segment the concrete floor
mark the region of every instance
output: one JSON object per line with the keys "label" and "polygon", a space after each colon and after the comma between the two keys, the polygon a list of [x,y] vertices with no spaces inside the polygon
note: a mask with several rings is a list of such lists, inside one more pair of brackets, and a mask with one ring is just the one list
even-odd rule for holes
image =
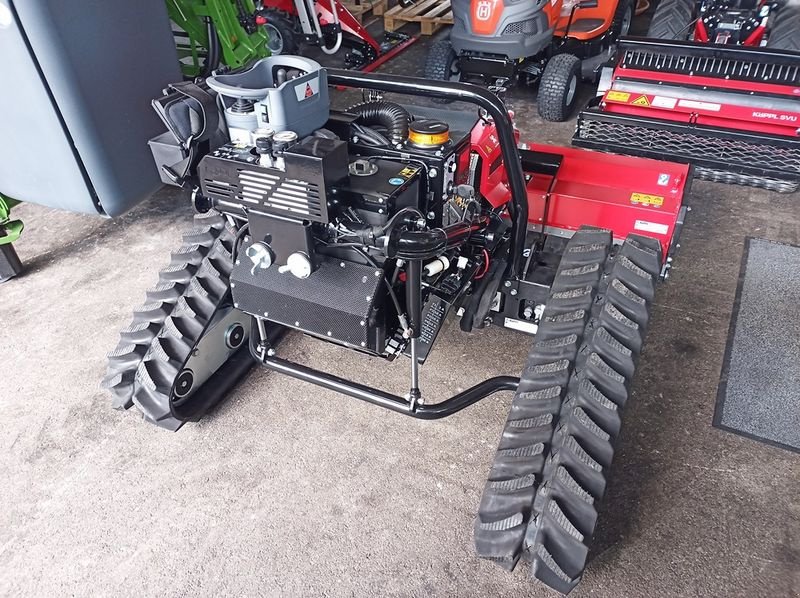
{"label": "concrete floor", "polygon": [[[254,372],[216,413],[173,434],[144,424],[135,412],[113,412],[98,384],[117,336],[191,218],[188,200],[163,191],[129,214],[113,221],[63,213],[29,205],[14,211],[28,226],[17,247],[27,273],[0,288],[3,433],[0,445],[0,595],[387,596],[547,596],[549,591],[529,581],[524,566],[510,574],[474,557],[470,529],[511,396],[507,393],[440,422],[419,422],[268,372]],[[575,596],[800,596],[800,467],[797,455],[710,427],[744,240],[747,235],[800,244],[798,197],[696,181],[682,246],[669,282],[660,288],[595,544],[594,557]],[[441,398],[494,374],[518,374],[531,339],[495,328],[466,336],[450,323],[422,374],[430,398]],[[384,388],[402,390],[406,380],[407,361],[389,366],[295,334],[281,348],[282,355]],[[512,104],[526,139],[567,144],[574,124],[552,125],[538,120],[530,92],[517,92]],[[386,72],[418,72],[426,50],[420,43],[386,68]]]}

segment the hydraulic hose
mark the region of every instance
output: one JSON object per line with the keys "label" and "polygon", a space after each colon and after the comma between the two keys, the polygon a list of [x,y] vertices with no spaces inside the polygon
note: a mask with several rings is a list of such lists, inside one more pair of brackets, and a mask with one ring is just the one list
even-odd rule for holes
{"label": "hydraulic hose", "polygon": [[409,122],[411,118],[408,112],[400,105],[392,102],[382,101],[374,101],[355,105],[346,111],[359,116],[363,125],[379,125],[387,129],[387,134],[393,143],[401,143],[407,139],[409,131]]}

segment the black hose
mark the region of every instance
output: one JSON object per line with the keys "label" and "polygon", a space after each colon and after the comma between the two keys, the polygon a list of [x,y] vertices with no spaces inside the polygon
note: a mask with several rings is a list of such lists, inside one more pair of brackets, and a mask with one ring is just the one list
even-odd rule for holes
{"label": "black hose", "polygon": [[347,112],[359,116],[362,125],[379,125],[385,128],[392,143],[401,143],[408,138],[410,115],[401,105],[392,102],[382,101],[376,101],[359,104],[348,109]]}
{"label": "black hose", "polygon": [[201,69],[200,76],[205,78],[211,75],[212,71],[216,69],[219,65],[221,52],[220,43],[215,25],[209,16],[207,24],[208,44],[206,59]]}

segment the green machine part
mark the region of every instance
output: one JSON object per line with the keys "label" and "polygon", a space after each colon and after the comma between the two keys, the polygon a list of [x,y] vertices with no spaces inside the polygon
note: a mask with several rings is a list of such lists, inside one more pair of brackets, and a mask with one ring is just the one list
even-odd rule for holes
{"label": "green machine part", "polygon": [[10,208],[20,202],[18,202],[0,194],[0,283],[6,282],[18,274],[22,271],[22,265],[12,243],[18,239],[23,229],[23,223],[19,220],[11,220],[10,215]]}
{"label": "green machine part", "polygon": [[24,225],[21,220],[10,220],[10,209],[19,202],[4,196],[0,194],[0,245],[5,245],[15,242],[21,235]]}
{"label": "green machine part", "polygon": [[242,22],[253,18],[255,14],[255,5],[253,0],[165,0],[170,18],[179,29],[175,33],[179,58],[184,76],[191,78],[209,75],[211,71],[218,66],[220,61],[231,68],[240,67],[251,61],[270,56],[267,45],[268,37],[263,27],[252,27],[252,32],[248,32]]}

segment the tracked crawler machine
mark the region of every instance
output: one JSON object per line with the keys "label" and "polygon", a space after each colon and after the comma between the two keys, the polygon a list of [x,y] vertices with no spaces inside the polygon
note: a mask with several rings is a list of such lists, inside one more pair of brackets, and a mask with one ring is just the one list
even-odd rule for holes
{"label": "tracked crawler machine", "polygon": [[[159,165],[185,157],[184,137],[199,137],[175,124],[189,120],[213,130],[223,117],[231,140],[198,153],[190,170],[196,173],[196,227],[187,233],[109,358],[107,385],[117,408],[137,407],[149,422],[174,430],[203,416],[224,398],[254,364],[415,418],[439,420],[501,390],[515,393],[477,515],[474,532],[477,554],[511,570],[521,558],[530,562],[532,575],[563,593],[573,589],[582,575],[638,358],[641,353],[657,280],[667,273],[686,208],[682,205],[690,170],[687,166],[538,145],[519,147],[513,121],[497,96],[472,85],[326,70],[308,59],[287,56],[261,60],[248,70],[211,77],[202,85],[170,92],[165,121],[175,134],[174,155],[156,147]],[[535,336],[520,378],[499,375],[440,402],[424,392],[419,373],[447,316],[457,316],[465,333],[493,324]],[[399,395],[280,357],[280,339],[292,329],[359,354],[388,360],[409,359],[409,385]],[[474,112],[415,107],[377,99],[340,111],[329,110],[328,85],[466,101]],[[193,119],[174,118],[181,106],[195,115]],[[198,119],[203,107],[224,106],[224,116],[213,109]]]}

